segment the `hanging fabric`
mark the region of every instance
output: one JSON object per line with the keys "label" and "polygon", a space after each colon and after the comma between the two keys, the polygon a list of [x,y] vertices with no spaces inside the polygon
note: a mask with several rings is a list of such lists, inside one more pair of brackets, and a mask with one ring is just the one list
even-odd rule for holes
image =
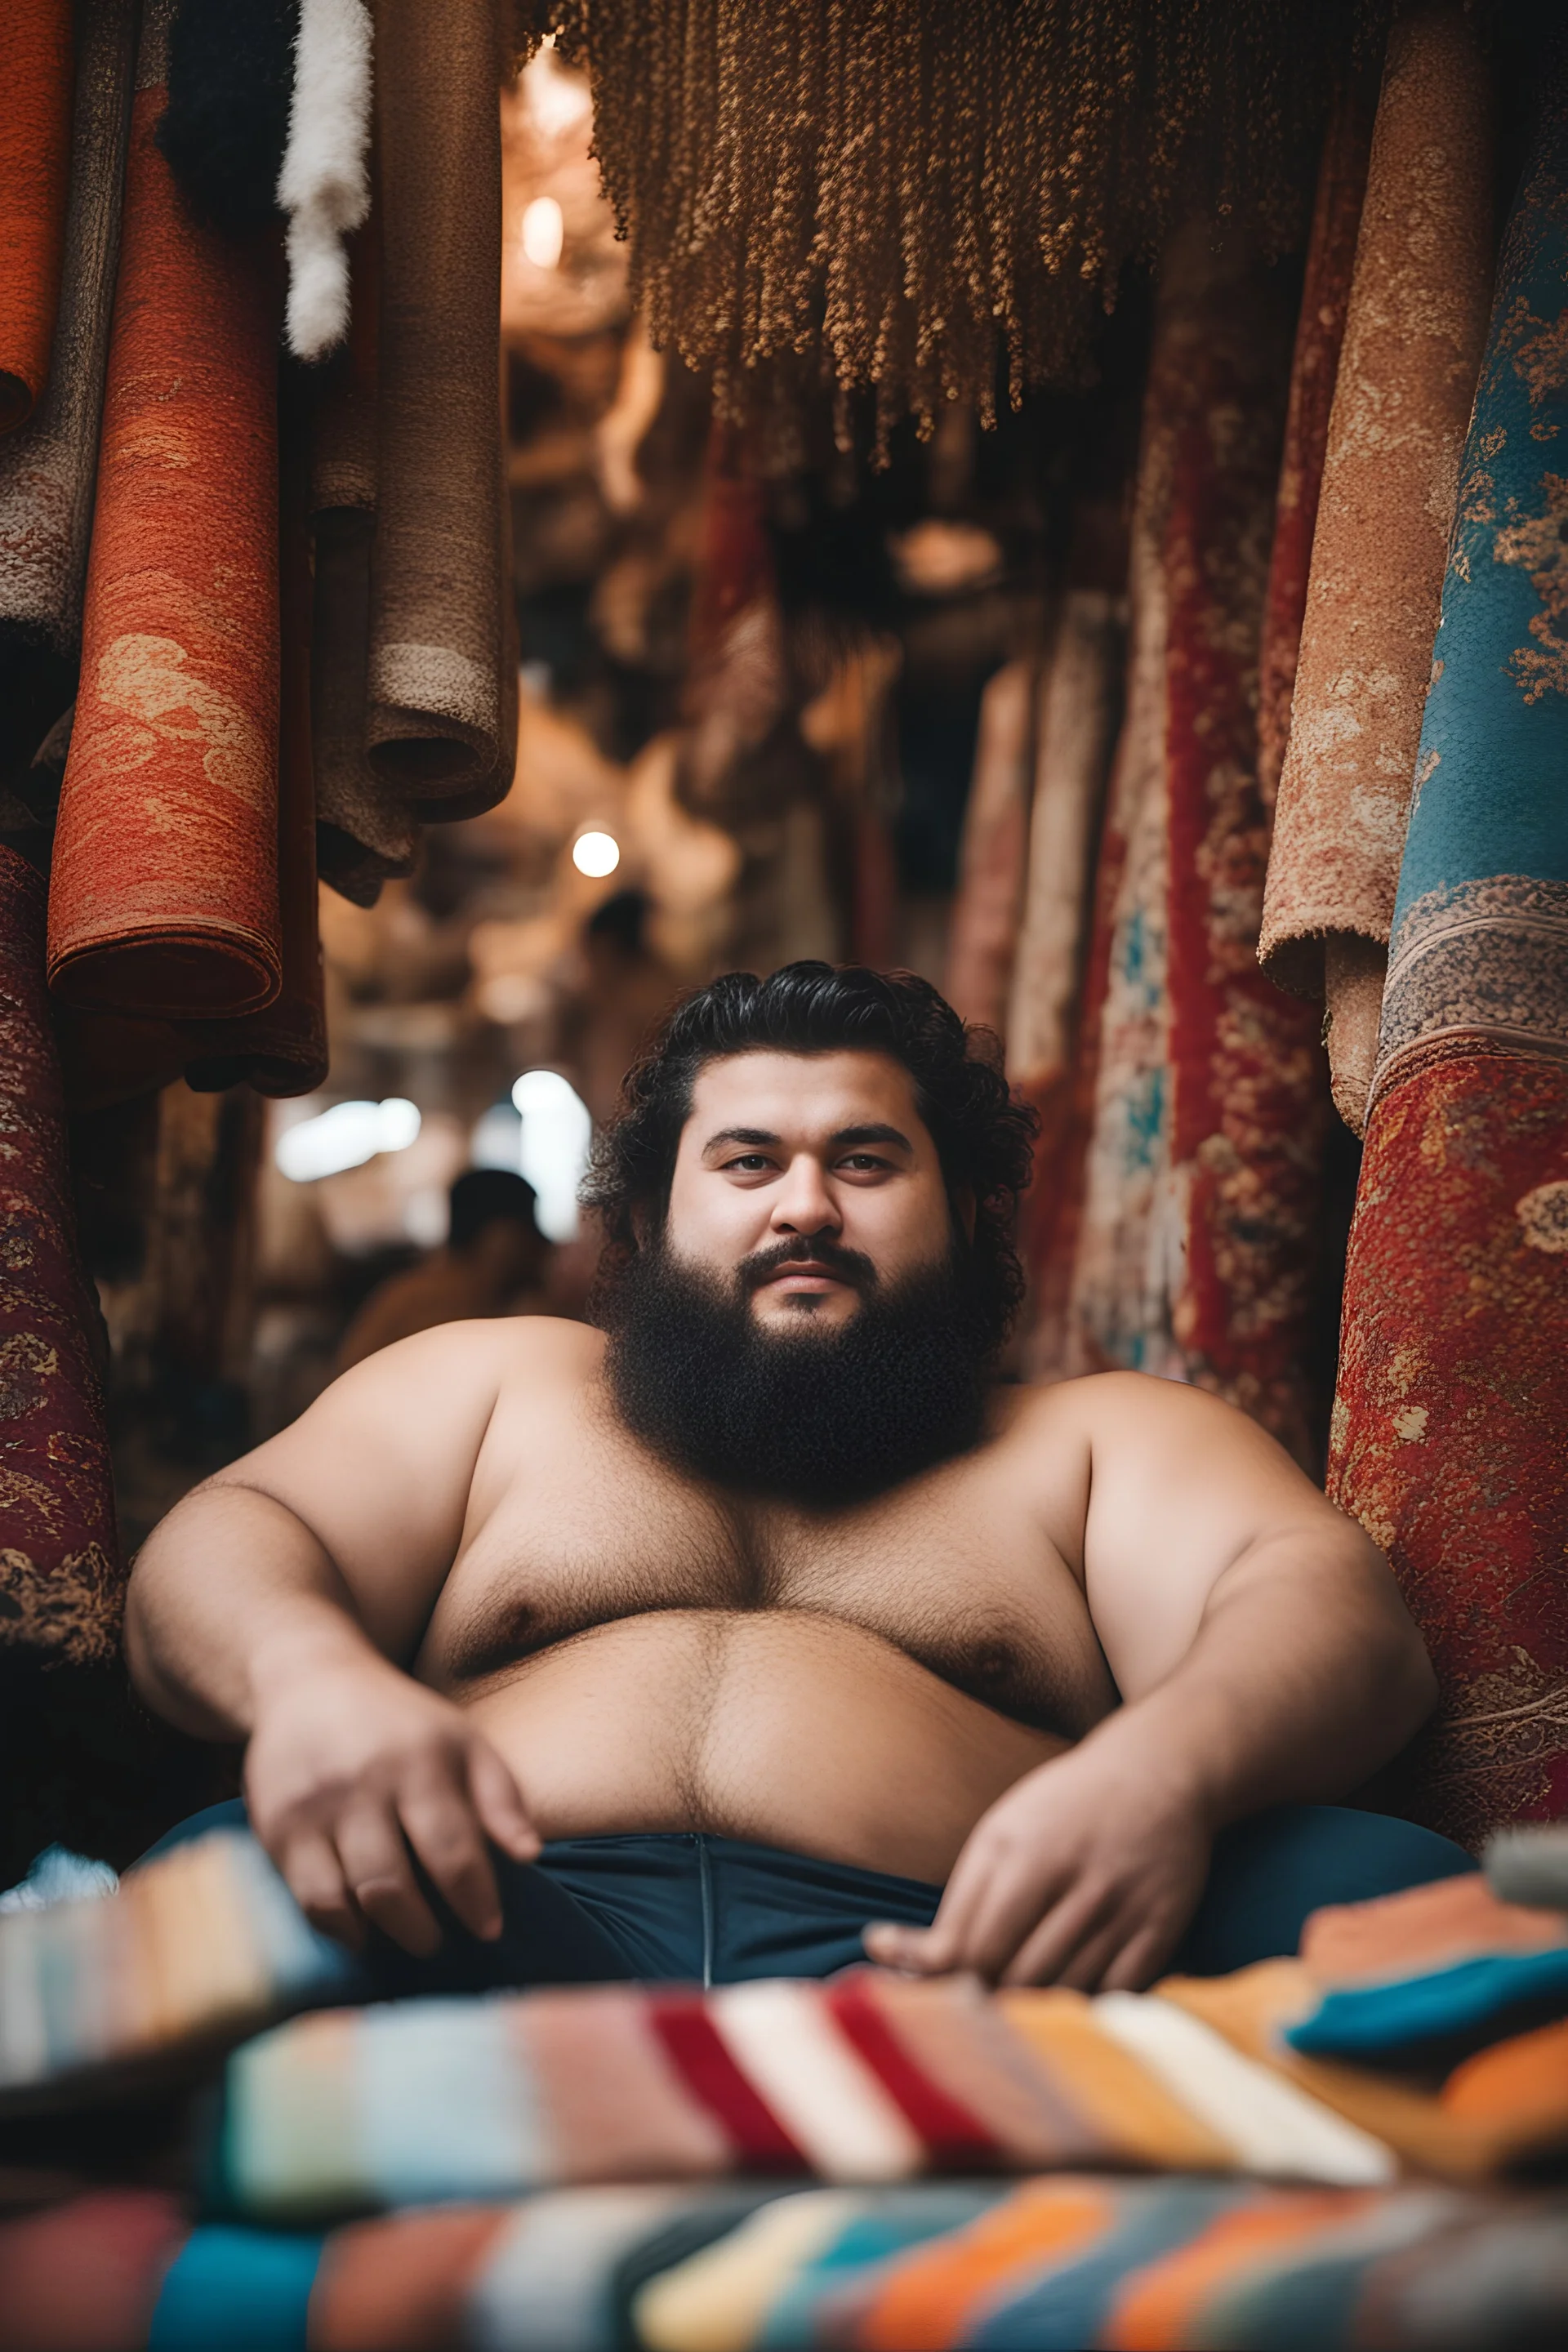
{"label": "hanging fabric", "polygon": [[689,626],[686,695],[688,726],[681,756],[680,795],[694,814],[720,818],[742,814],[754,794],[746,764],[763,747],[786,709],[789,695],[784,635],[763,484],[744,463],[744,454],[722,426],[715,426],[710,439],[703,491],[700,539]]}
{"label": "hanging fabric", "polygon": [[62,793],[50,887],[49,956],[51,986],[73,1003],[151,1019],[254,1011],[277,993],[280,977],[277,870],[278,656],[276,358],[280,289],[271,250],[231,242],[192,222],[153,137],[163,103],[168,0],[150,0],[142,27],[84,621],[82,676]]}
{"label": "hanging fabric", "polygon": [[45,885],[16,852],[0,845],[0,1227],[5,1237],[0,1262],[0,1655],[42,1666],[87,1666],[109,1661],[117,1654],[123,1590],[99,1369],[90,1320],[97,1311],[77,1256],[60,1079],[44,983]]}
{"label": "hanging fabric", "polygon": [[1280,992],[1258,968],[1258,945],[1269,841],[1269,814],[1258,781],[1257,706],[1259,650],[1286,394],[1285,322],[1274,287],[1243,251],[1223,247],[1211,257],[1179,331],[1190,388],[1181,408],[1163,559],[1167,600],[1165,758],[1169,806],[1167,988],[1171,1081],[1170,1224],[1159,1236],[1162,1268],[1169,1266],[1171,1329],[1184,1378],[1244,1408],[1304,1463],[1310,1459],[1310,1402],[1306,1365],[1310,1277],[1314,1265],[1328,1093],[1314,1009]]}
{"label": "hanging fabric", "polygon": [[500,261],[500,39],[495,0],[451,0],[440,10],[379,0],[375,12],[375,114],[383,265],[378,389],[377,515],[373,556],[367,741],[372,766],[415,817],[456,819],[492,807],[510,787],[516,737],[516,672],[510,644],[503,532],[498,307]]}
{"label": "hanging fabric", "polygon": [[1463,467],[1396,905],[1365,1153],[1350,1251],[1330,1490],[1388,1554],[1436,1664],[1443,1697],[1436,1727],[1404,1792],[1412,1811],[1472,1845],[1499,1822],[1568,1813],[1568,59],[1560,43],[1538,138],[1508,230]]}
{"label": "hanging fabric", "polygon": [[1099,588],[1069,587],[1063,598],[1044,673],[1037,721],[1023,904],[1005,1028],[1007,1073],[1014,1086],[1057,1127],[1062,1089],[1068,1076],[1091,905],[1094,865],[1125,654],[1125,600]]}
{"label": "hanging fabric", "polygon": [[25,424],[39,401],[49,369],[63,251],[71,140],[73,53],[71,0],[6,0],[5,38],[6,81],[0,118],[0,434]]}
{"label": "hanging fabric", "polygon": [[1361,1133],[1375,1044],[1377,1011],[1436,621],[1457,469],[1484,340],[1493,255],[1490,78],[1474,14],[1461,0],[1419,0],[1397,17],[1390,34],[1325,458],[1288,750],[1280,780],[1261,947],[1266,969],[1281,984],[1326,1000],[1336,1105],[1347,1124]]}
{"label": "hanging fabric", "polygon": [[28,425],[0,446],[0,763],[27,762],[72,696],[78,661],[106,363],[117,262],[136,38],[137,0],[85,0],[78,12],[78,51],[61,284],[50,371],[44,395]]}
{"label": "hanging fabric", "polygon": [[1274,804],[1285,756],[1331,415],[1347,314],[1368,165],[1375,102],[1369,76],[1352,73],[1334,102],[1321,159],[1296,336],[1259,661],[1258,720],[1258,781],[1266,801]]}
{"label": "hanging fabric", "polygon": [[310,500],[314,571],[310,685],[319,871],[331,886],[359,906],[374,905],[384,880],[412,872],[421,835],[404,799],[371,765],[366,748],[372,558],[376,501],[376,390],[379,323],[379,248],[374,218],[352,240],[350,325],[347,346],[330,362],[318,383],[311,431]]}
{"label": "hanging fabric", "polygon": [[185,1029],[185,1082],[197,1090],[221,1089],[245,1081],[260,1095],[283,1098],[310,1092],[325,1081],[329,1066],[318,917],[316,819],[312,776],[310,688],[311,585],[307,513],[310,472],[304,434],[302,386],[288,386],[281,425],[281,491],[279,524],[280,585],[280,703],[278,863],[280,911],[281,982],[279,994],[268,1006],[227,1023],[191,1023]]}
{"label": "hanging fabric", "polygon": [[289,278],[285,323],[289,346],[298,358],[317,361],[343,341],[349,325],[351,291],[348,237],[368,216],[370,203],[369,153],[372,95],[372,20],[365,0],[300,0],[287,145],[277,187],[277,203],[289,217],[287,247]]}
{"label": "hanging fabric", "polygon": [[1035,762],[1038,667],[1031,659],[1010,661],[990,678],[983,694],[973,767],[965,814],[942,993],[964,1020],[1004,1034],[1023,903],[1029,844],[1030,791]]}

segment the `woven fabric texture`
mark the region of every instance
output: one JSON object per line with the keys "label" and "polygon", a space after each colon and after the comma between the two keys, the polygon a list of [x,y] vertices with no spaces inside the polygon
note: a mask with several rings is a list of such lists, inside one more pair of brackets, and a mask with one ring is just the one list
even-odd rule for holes
{"label": "woven fabric texture", "polygon": [[143,23],[88,584],[80,688],[60,804],[50,891],[50,984],[71,1003],[151,1018],[257,1010],[277,993],[280,977],[277,870],[278,659],[276,350],[280,290],[277,256],[267,245],[239,246],[192,223],[153,136],[161,108],[162,20],[155,5]]}
{"label": "woven fabric texture", "polygon": [[44,985],[44,883],[10,848],[0,849],[0,1649],[41,1664],[88,1665],[117,1654],[123,1585],[99,1371],[89,1328],[89,1293],[78,1259],[67,1157],[64,1103]]}
{"label": "woven fabric texture", "polygon": [[0,114],[0,433],[25,423],[40,397],[49,368],[59,284],[69,163],[73,59],[71,0],[10,0],[5,28],[6,85]]}

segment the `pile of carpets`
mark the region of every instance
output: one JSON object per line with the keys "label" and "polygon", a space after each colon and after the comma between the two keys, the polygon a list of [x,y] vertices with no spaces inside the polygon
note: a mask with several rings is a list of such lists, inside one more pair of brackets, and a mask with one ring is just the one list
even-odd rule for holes
{"label": "pile of carpets", "polygon": [[[659,2352],[771,2346],[1431,2346],[1544,2342],[1568,2319],[1568,2202],[1509,2181],[1568,2156],[1568,1892],[1563,1832],[1513,1839],[1493,1865],[1509,1900],[1477,1874],[1313,1916],[1298,1957],[1214,1979],[1167,1978],[1147,1996],[1024,1990],[988,1994],[973,1979],[919,1983],[877,1973],[697,1988],[605,1986],[316,2011],[238,2046],[203,2123],[199,2191],[37,2189],[0,2224],[0,2311],[13,2352],[89,2340],[110,2352],[243,2340],[258,2350],[404,2346],[642,2347]],[[1,2114],[65,2108],[93,2137],[132,2057],[174,2079],[280,2004],[331,1998],[330,1969],[249,1841],[222,1833],[133,1873],[120,1894],[0,1918],[0,1974],[8,1988]]]}

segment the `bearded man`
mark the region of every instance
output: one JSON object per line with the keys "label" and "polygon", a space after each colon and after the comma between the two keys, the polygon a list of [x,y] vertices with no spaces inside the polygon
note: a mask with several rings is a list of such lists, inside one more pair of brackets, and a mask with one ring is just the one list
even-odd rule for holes
{"label": "bearded man", "polygon": [[998,1381],[994,1368],[1023,1286],[1008,1234],[1034,1124],[950,1007],[919,979],[812,963],[719,980],[683,1003],[632,1071],[585,1187],[608,1232],[597,1330],[542,1318],[461,1323],[406,1339],[346,1373],[297,1423],[182,1501],[144,1549],[130,1590],[129,1654],[143,1696],[188,1731],[244,1743],[248,1819],[311,1921],[362,1951],[368,1990],[623,1978],[702,1979],[827,1972],[865,1957],[921,1972],[973,1969],[993,1980],[1138,1988],[1171,1961],[1215,1970],[1293,1948],[1307,1911],[1474,1866],[1427,1831],[1336,1805],[1409,1740],[1435,1698],[1425,1650],[1381,1555],[1262,1432],[1229,1406],[1179,1384],[1116,1372],[1038,1390]]}

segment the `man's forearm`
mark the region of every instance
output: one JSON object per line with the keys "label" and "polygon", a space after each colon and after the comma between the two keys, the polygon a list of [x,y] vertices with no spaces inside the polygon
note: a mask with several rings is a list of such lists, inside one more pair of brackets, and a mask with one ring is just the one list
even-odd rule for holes
{"label": "man's forearm", "polygon": [[220,1482],[192,1494],[163,1521],[143,1549],[132,1580],[127,1618],[127,1651],[134,1683],[149,1704],[183,1729],[203,1738],[242,1739],[253,1729],[258,1698],[270,1682],[333,1655],[363,1659],[377,1655],[360,1624],[346,1586],[321,1541],[288,1507],[254,1489]]}
{"label": "man's forearm", "polygon": [[1349,1793],[1401,1748],[1429,1714],[1436,1686],[1418,1639],[1402,1612],[1369,1592],[1351,1564],[1323,1563],[1309,1539],[1281,1536],[1247,1552],[1215,1584],[1192,1649],[1163,1683],[1103,1723],[1090,1738],[1124,1748],[1163,1781],[1179,1780],[1213,1829],[1274,1803],[1333,1801]]}

